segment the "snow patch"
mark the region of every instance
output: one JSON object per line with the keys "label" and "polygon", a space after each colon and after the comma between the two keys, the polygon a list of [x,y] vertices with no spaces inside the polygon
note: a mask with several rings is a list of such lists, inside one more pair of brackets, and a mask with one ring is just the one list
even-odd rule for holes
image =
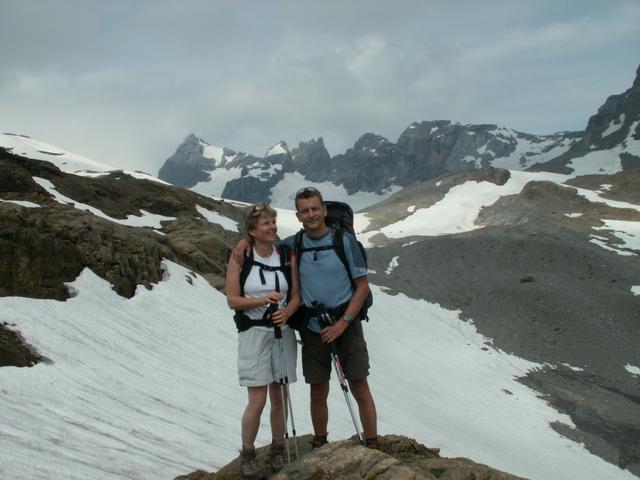
{"label": "snow patch", "polygon": [[92,206],[77,202],[70,198],[65,196],[58,192],[52,182],[46,179],[36,177],[32,177],[36,182],[51,194],[58,203],[73,205],[77,209],[87,211],[99,217],[122,225],[134,227],[147,227],[155,229],[162,229],[161,222],[175,220],[175,217],[167,217],[140,210],[141,216],[132,215],[128,215],[126,219],[119,219],[111,217],[100,210]]}
{"label": "snow patch", "polygon": [[[614,236],[622,241],[622,243],[612,244],[607,244],[607,249],[615,251],[620,254],[626,256],[638,254],[635,252],[640,252],[640,222],[617,220],[611,220],[603,219],[604,226],[600,227],[593,227],[593,230],[610,232]],[[592,241],[602,247],[604,242]]]}
{"label": "snow patch", "polygon": [[399,266],[399,261],[398,263],[399,256],[394,256],[389,263],[389,264],[385,271],[385,275],[387,275],[387,276],[391,274],[393,270]]}
{"label": "snow patch", "polygon": [[24,136],[4,133],[0,135],[0,146],[5,148],[14,154],[33,159],[47,161],[53,164],[62,171],[69,173],[78,173],[84,171],[108,172],[117,169],[113,167],[74,153],[69,152],[53,145]]}
{"label": "snow patch", "polygon": [[633,375],[638,376],[640,376],[640,368],[636,366],[634,366],[630,364],[626,364],[625,367],[626,370]]}
{"label": "snow patch", "polygon": [[223,162],[224,154],[224,149],[201,141],[200,144],[203,148],[202,156],[205,158],[214,160],[214,165],[218,165]]}
{"label": "snow patch", "polygon": [[13,200],[6,200],[0,199],[0,202],[8,203],[12,203],[23,207],[30,208],[41,208],[41,205],[39,205],[35,203],[27,201]]}
{"label": "snow patch", "polygon": [[585,369],[581,367],[575,367],[568,363],[562,363],[562,365],[574,371],[583,372]]}
{"label": "snow patch", "polygon": [[196,209],[200,215],[202,215],[205,219],[211,223],[217,224],[221,226],[226,230],[237,232],[239,232],[238,224],[239,223],[227,217],[222,215],[218,212],[207,209],[198,205],[195,205]]}
{"label": "snow patch", "polygon": [[383,200],[402,189],[400,186],[393,186],[382,194],[378,194],[369,192],[358,192],[354,194],[348,194],[345,188],[341,185],[337,185],[331,182],[311,182],[305,179],[304,176],[297,172],[288,172],[283,175],[283,179],[275,186],[273,187],[271,196],[269,200],[271,205],[281,208],[290,209],[294,208],[294,202],[295,192],[299,190],[302,186],[313,186],[319,190],[325,200],[331,200],[342,201],[348,203],[354,211],[360,210]]}
{"label": "snow patch", "polygon": [[621,129],[624,123],[625,119],[625,115],[626,114],[622,113],[617,120],[611,120],[607,129],[602,132],[601,137],[604,138]]}
{"label": "snow patch", "polygon": [[631,292],[635,295],[640,296],[640,285],[638,286],[632,286],[631,288]]}
{"label": "snow patch", "polygon": [[583,213],[576,212],[574,213],[568,213],[564,215],[568,217],[571,218],[577,218],[583,215]]}
{"label": "snow patch", "polygon": [[266,153],[265,157],[267,157],[275,155],[279,155],[288,153],[288,150],[284,148],[284,146],[280,143],[270,148]]}
{"label": "snow patch", "polygon": [[412,206],[407,207],[407,211],[410,213],[413,213],[414,212],[416,207],[415,205],[410,205]]}

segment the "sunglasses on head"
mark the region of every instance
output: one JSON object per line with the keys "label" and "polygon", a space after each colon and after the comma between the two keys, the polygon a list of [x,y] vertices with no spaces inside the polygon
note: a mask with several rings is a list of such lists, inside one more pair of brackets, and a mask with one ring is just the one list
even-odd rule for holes
{"label": "sunglasses on head", "polygon": [[260,214],[268,207],[264,204],[260,203],[252,206],[248,214],[252,216]]}
{"label": "sunglasses on head", "polygon": [[314,187],[304,187],[297,191],[295,196],[296,200],[297,198],[305,196],[309,194],[320,194],[319,190]]}

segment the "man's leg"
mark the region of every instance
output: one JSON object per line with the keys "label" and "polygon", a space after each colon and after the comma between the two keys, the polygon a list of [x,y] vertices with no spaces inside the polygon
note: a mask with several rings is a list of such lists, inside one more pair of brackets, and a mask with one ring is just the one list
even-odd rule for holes
{"label": "man's leg", "polygon": [[310,384],[310,407],[311,417],[315,436],[327,436],[328,412],[327,400],[329,392],[329,381],[321,383],[314,383]]}
{"label": "man's leg", "polygon": [[363,428],[363,431],[365,439],[372,439],[377,437],[377,417],[375,404],[366,378],[358,380],[350,380],[349,383],[350,389],[358,405],[359,413]]}

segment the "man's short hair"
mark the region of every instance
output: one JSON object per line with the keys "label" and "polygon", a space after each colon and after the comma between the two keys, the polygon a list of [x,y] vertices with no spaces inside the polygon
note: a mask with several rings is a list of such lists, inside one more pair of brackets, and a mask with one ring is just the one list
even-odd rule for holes
{"label": "man's short hair", "polygon": [[297,191],[295,197],[295,202],[296,210],[298,210],[298,199],[306,199],[314,197],[318,197],[323,205],[324,203],[323,198],[319,190],[314,187],[304,187]]}

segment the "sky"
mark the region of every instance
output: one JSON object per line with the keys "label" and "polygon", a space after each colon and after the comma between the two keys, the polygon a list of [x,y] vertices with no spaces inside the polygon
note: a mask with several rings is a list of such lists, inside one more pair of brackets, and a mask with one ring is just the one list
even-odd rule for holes
{"label": "sky", "polygon": [[524,2],[507,0],[461,1],[396,0],[392,2],[281,0],[270,1],[116,0],[108,2],[89,0],[0,0],[0,132],[21,133],[116,167],[155,173],[190,132],[212,144],[260,156],[282,139],[294,148],[299,142],[322,137],[331,155],[342,153],[366,132],[378,133],[393,141],[414,121],[445,119],[465,123],[493,123],[529,133],[546,134],[564,130],[581,130],[609,95],[621,93],[631,86],[640,60],[640,4],[637,0],[597,1],[581,0]]}

